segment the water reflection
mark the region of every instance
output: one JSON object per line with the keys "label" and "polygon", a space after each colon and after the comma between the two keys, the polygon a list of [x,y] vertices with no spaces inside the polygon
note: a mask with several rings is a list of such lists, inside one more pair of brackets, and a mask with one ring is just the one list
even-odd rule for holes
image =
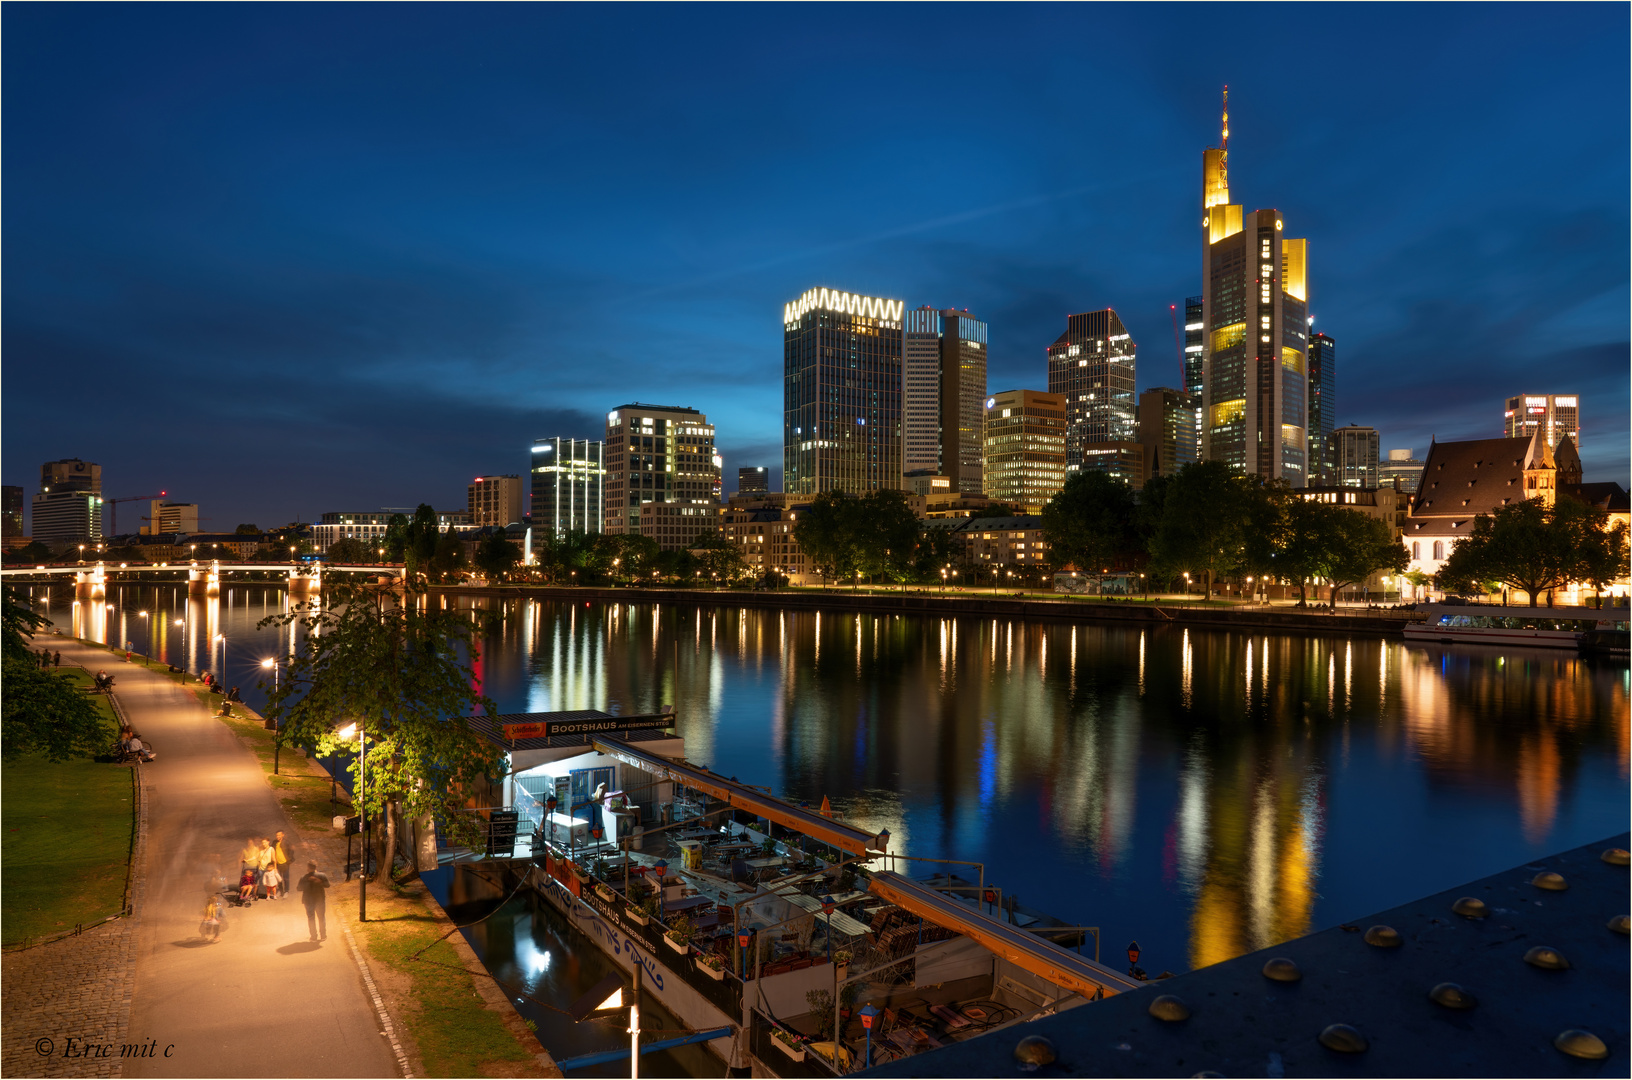
{"label": "water reflection", "polygon": [[[494,601],[480,660],[482,686],[504,712],[597,708],[632,714],[674,704],[691,760],[815,805],[826,794],[844,813],[891,832],[897,852],[986,862],[988,875],[1024,901],[1076,922],[1103,926],[1107,942],[1138,938],[1155,970],[1208,964],[1625,828],[1629,715],[1627,670],[1558,653],[1413,646],[1366,638],[1245,635],[1164,627],[1129,628],[640,604]],[[281,590],[228,588],[221,599],[189,602],[175,591],[111,589],[112,612],[79,611],[74,624],[140,641],[136,607],[149,607],[157,654],[199,670],[214,634],[224,635],[229,680],[251,688],[260,658],[288,645],[252,623],[281,604]],[[57,593],[52,615],[63,618],[73,597]]]}

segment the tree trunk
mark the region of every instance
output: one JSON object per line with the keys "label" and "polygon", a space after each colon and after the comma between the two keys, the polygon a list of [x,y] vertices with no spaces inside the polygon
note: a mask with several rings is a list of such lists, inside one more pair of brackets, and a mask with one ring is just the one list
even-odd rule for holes
{"label": "tree trunk", "polygon": [[388,882],[391,878],[396,851],[397,831],[397,800],[390,800],[386,803],[385,842],[386,852],[382,864],[384,876]]}

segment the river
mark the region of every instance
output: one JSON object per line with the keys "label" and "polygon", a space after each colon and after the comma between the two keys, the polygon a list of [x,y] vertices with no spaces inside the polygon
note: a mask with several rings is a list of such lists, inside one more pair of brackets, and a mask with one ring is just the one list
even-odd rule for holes
{"label": "river", "polygon": [[[1207,965],[1626,829],[1628,821],[1629,668],[1558,651],[1418,645],[1365,636],[1280,634],[775,611],[732,607],[466,599],[489,610],[478,677],[501,713],[595,708],[631,714],[674,704],[690,760],[815,806],[825,796],[850,819],[890,831],[894,851],[984,862],[987,876],[1024,903],[1076,924],[1102,927],[1106,962],[1122,967],[1125,944],[1137,938],[1150,973]],[[155,656],[220,671],[255,704],[260,661],[281,651],[277,633],[253,626],[287,602],[282,588],[232,586],[220,600],[186,602],[184,588],[119,586],[94,610],[57,588],[50,612],[60,623],[142,648],[151,632]]]}

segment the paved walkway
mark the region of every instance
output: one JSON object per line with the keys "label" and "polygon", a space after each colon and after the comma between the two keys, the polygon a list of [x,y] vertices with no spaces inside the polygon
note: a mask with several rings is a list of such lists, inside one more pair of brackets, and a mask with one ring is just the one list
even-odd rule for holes
{"label": "paved walkway", "polygon": [[[143,766],[148,790],[148,831],[145,902],[134,925],[134,991],[126,1043],[147,1042],[155,1047],[154,1056],[123,1061],[123,1076],[317,1076],[368,1077],[401,1076],[401,1071],[361,973],[348,948],[340,904],[328,904],[329,938],[323,943],[310,943],[303,906],[296,897],[228,909],[220,942],[204,942],[198,933],[208,880],[216,865],[229,880],[237,878],[238,854],[249,835],[293,834],[253,754],[190,692],[163,675],[111,660],[107,653],[64,640],[62,654],[93,669],[107,666],[117,677],[116,692],[131,723],[157,748],[158,760]],[[319,865],[337,883],[344,868]]]}

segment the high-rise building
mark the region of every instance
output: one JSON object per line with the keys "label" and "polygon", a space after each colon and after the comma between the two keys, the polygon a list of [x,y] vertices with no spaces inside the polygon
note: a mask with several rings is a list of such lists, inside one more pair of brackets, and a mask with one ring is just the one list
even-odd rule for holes
{"label": "high-rise building", "polygon": [[837,489],[854,493],[899,488],[902,473],[903,409],[903,301],[876,298],[822,288],[810,290],[784,307],[784,491],[790,494],[816,494]]}
{"label": "high-rise building", "polygon": [[738,479],[737,494],[744,495],[762,493],[768,493],[768,470],[765,466],[738,468]]}
{"label": "high-rise building", "polygon": [[1204,384],[1202,356],[1203,352],[1204,298],[1200,295],[1185,298],[1184,337],[1184,389],[1189,396],[1194,415],[1191,427],[1194,439],[1192,460],[1201,461],[1201,432],[1202,422],[1201,405]]}
{"label": "high-rise building", "polygon": [[1195,461],[1196,441],[1194,399],[1187,391],[1166,387],[1145,390],[1139,397],[1138,420],[1139,442],[1145,446],[1146,476],[1172,476],[1184,466]]}
{"label": "high-rise building", "polygon": [[1282,215],[1271,208],[1244,214],[1242,205],[1231,203],[1228,179],[1228,116],[1226,100],[1222,146],[1204,150],[1202,243],[1203,299],[1203,393],[1202,458],[1221,461],[1235,470],[1267,479],[1280,477],[1298,489],[1308,483],[1306,372],[1308,276],[1306,240],[1285,238]]}
{"label": "high-rise building", "polygon": [[24,488],[19,485],[2,485],[0,489],[0,537],[7,539],[24,536]]}
{"label": "high-rise building", "polygon": [[1328,442],[1335,486],[1367,488],[1379,487],[1379,435],[1375,428],[1350,425],[1333,430]]}
{"label": "high-rise building", "polygon": [[199,505],[169,502],[162,500],[151,500],[148,513],[143,519],[149,523],[140,528],[139,532],[144,535],[154,535],[198,532],[200,528]]}
{"label": "high-rise building", "polygon": [[102,539],[102,521],[103,501],[100,495],[84,490],[60,489],[35,493],[32,502],[32,540],[51,545],[95,542]]}
{"label": "high-rise building", "polygon": [[1387,460],[1378,462],[1379,486],[1390,486],[1396,483],[1401,491],[1411,493],[1416,492],[1420,483],[1425,462],[1414,458],[1412,449],[1393,449],[1388,452]]}
{"label": "high-rise building", "polygon": [[43,463],[41,470],[41,492],[80,491],[100,495],[102,491],[100,465],[75,458]]}
{"label": "high-rise building", "polygon": [[531,489],[529,499],[529,521],[538,537],[558,537],[569,531],[599,533],[604,525],[606,473],[605,466],[605,442],[598,440],[553,437],[535,440],[531,457]]}
{"label": "high-rise building", "polygon": [[986,395],[987,349],[987,324],[958,309],[936,310],[927,306],[907,313],[904,337],[903,473],[927,469],[950,478],[954,489],[966,494],[980,494],[982,487],[983,402]]}
{"label": "high-rise building", "polygon": [[700,411],[691,408],[630,403],[608,413],[605,444],[606,478],[605,483],[604,532],[615,534],[637,534],[642,531],[640,507],[647,503],[670,503],[685,507],[716,508],[721,503],[723,462],[715,448],[715,428]]}
{"label": "high-rise building", "polygon": [[1012,390],[993,395],[985,400],[984,445],[984,492],[991,500],[1022,508],[1027,513],[1037,513],[1063,487],[1066,476],[1067,405],[1060,395],[1028,390]]}
{"label": "high-rise building", "polygon": [[1067,419],[1066,446],[1068,472],[1084,467],[1087,445],[1098,443],[1136,443],[1135,343],[1114,310],[1107,309],[1069,316],[1066,331],[1048,347],[1049,392],[1064,398]]}
{"label": "high-rise building", "polygon": [[1540,431],[1549,449],[1555,449],[1565,437],[1570,437],[1579,451],[1580,433],[1578,395],[1521,395],[1507,399],[1505,418],[1505,433],[1507,437],[1526,437]]}
{"label": "high-rise building", "polygon": [[467,488],[467,506],[473,525],[478,528],[493,526],[503,527],[521,523],[523,518],[524,490],[524,479],[516,474],[478,476]]}
{"label": "high-rise building", "polygon": [[1307,443],[1310,457],[1308,472],[1309,484],[1331,485],[1339,483],[1335,476],[1330,450],[1330,438],[1335,426],[1337,371],[1334,340],[1327,334],[1318,332],[1309,334],[1307,353],[1307,379],[1308,403]]}

